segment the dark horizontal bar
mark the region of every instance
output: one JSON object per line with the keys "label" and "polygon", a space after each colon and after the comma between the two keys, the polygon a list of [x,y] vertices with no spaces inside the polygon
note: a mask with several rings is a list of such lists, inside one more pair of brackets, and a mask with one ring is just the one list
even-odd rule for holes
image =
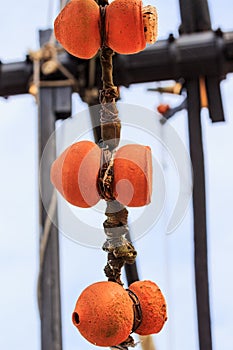
{"label": "dark horizontal bar", "polygon": [[[115,83],[117,85],[127,86],[137,83],[178,79],[182,77],[186,79],[191,79],[200,75],[207,76],[214,76],[220,78],[224,77],[227,73],[233,72],[233,32],[224,33],[208,31],[209,32],[198,33],[181,36],[177,39],[163,40],[137,54],[131,55],[115,55],[114,59]],[[33,67],[31,61],[27,60],[26,61],[0,65],[0,96],[8,96],[18,94],[23,94],[28,92],[28,83],[32,73]],[[77,59],[65,53],[58,55],[62,64],[75,76],[78,81],[78,85],[77,89],[81,96],[83,92],[88,85],[88,61]],[[42,76],[41,79],[46,80],[55,80],[65,78],[60,72],[46,77]],[[96,81],[100,81],[99,76]]]}
{"label": "dark horizontal bar", "polygon": [[1,63],[0,66],[0,96],[5,97],[12,95],[23,94],[28,93],[29,83],[30,78],[33,72],[32,63],[26,60],[26,61],[21,62],[9,63],[5,64]]}

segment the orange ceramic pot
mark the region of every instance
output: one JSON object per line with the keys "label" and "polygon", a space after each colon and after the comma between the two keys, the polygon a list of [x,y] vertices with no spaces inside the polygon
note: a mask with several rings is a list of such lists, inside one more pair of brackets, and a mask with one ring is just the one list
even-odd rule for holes
{"label": "orange ceramic pot", "polygon": [[135,144],[131,144],[122,147],[117,151],[115,156],[114,163],[114,195],[117,200],[123,204],[130,207],[138,207],[143,206],[149,204],[151,200],[152,188],[152,160],[151,151],[150,147]]}
{"label": "orange ceramic pot", "polygon": [[133,303],[127,292],[125,291],[123,287],[116,283],[104,281],[95,283],[86,288],[81,294],[78,299],[72,317],[73,322],[83,336],[90,342],[98,346],[115,346],[126,340],[131,332],[134,318],[133,307]]}
{"label": "orange ceramic pot", "polygon": [[134,292],[137,296],[139,300],[142,312],[142,321],[140,325],[135,332],[136,333],[142,335],[147,335],[157,333],[161,330],[164,324],[167,319],[166,302],[164,297],[161,291],[157,285],[153,282],[147,280],[145,281],[139,281],[135,282],[129,286],[129,289]]}
{"label": "orange ceramic pot", "polygon": [[[81,141],[72,145],[63,152],[54,162],[51,168],[51,181],[56,188],[68,202],[76,206],[85,208],[93,206],[100,200],[100,196],[98,192],[97,182],[99,173],[101,153],[100,148],[92,142],[88,141]],[[152,186],[152,163],[150,147],[134,144],[121,147],[116,153],[114,161],[114,172],[113,193],[116,199],[124,205],[131,207],[137,207],[149,204],[151,200]]]}
{"label": "orange ceramic pot", "polygon": [[136,53],[143,50],[146,45],[146,41],[144,33],[144,29],[142,11],[142,0],[114,0],[106,9],[106,45],[116,52],[122,54],[131,54]]}
{"label": "orange ceramic pot", "polygon": [[86,208],[95,205],[100,199],[97,189],[97,182],[100,162],[101,152],[100,148],[95,143],[88,141],[82,141],[74,144],[67,148],[54,162],[51,168],[51,181],[56,188],[68,202],[76,206]]}
{"label": "orange ceramic pot", "polygon": [[[157,13],[155,8],[149,5],[142,8],[142,0],[116,0],[106,7],[105,26],[105,44],[118,53],[123,54],[132,54],[143,50],[146,46],[146,42],[151,44],[155,42],[157,37]],[[100,10],[98,4],[93,0],[71,0],[58,15],[54,23],[54,31],[57,39],[68,52],[77,57],[87,59],[92,58],[97,52],[102,44],[101,41],[101,27]]]}
{"label": "orange ceramic pot", "polygon": [[87,59],[92,58],[97,52],[101,44],[100,29],[99,30],[100,14],[99,7],[94,0],[71,0],[58,15],[54,23],[54,30],[56,38],[69,53],[80,58]]}

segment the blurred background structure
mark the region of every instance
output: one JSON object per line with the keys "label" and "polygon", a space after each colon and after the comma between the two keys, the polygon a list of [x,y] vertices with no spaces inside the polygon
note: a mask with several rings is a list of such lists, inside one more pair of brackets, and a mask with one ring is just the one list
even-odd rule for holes
{"label": "blurred background structure", "polygon": [[[229,235],[232,185],[231,138],[231,95],[232,81],[229,73],[233,72],[233,35],[230,16],[232,6],[230,1],[209,1],[209,11],[207,1],[181,1],[149,2],[158,7],[161,38],[155,45],[136,55],[126,56],[116,55],[114,64],[115,74],[115,84],[121,86],[122,102],[141,104],[151,109],[162,100],[172,105],[165,115],[174,126],[185,142],[189,141],[194,174],[193,217],[191,209],[182,223],[173,235],[165,236],[164,222],[166,213],[147,235],[137,242],[139,273],[141,279],[148,278],[159,282],[168,298],[169,314],[169,323],[161,335],[154,337],[158,348],[171,349],[185,348],[205,350],[218,349],[230,349],[232,340],[230,311],[232,307],[230,303],[233,286],[226,276],[230,272],[232,239]],[[69,317],[76,299],[83,287],[97,280],[103,279],[102,271],[106,254],[76,244],[60,235],[60,250],[56,229],[53,225],[46,252],[42,277],[41,302],[42,328],[39,332],[39,317],[36,305],[36,276],[38,272],[38,250],[39,232],[37,228],[38,172],[37,163],[49,138],[55,127],[55,121],[64,119],[84,108],[84,102],[90,105],[98,103],[96,92],[101,86],[98,59],[89,61],[78,60],[63,52],[59,56],[62,68],[49,76],[45,71],[38,76],[38,61],[28,49],[34,49],[36,27],[52,28],[52,21],[59,9],[50,0],[49,21],[41,23],[48,2],[36,3],[38,9],[25,0],[16,11],[4,4],[3,27],[8,30],[0,38],[5,51],[0,69],[0,96],[10,99],[1,101],[2,200],[1,255],[3,282],[1,302],[2,315],[0,344],[10,349],[14,347],[40,349],[40,333],[43,349],[61,349],[63,336],[63,348],[75,349],[80,347],[91,348],[73,328]],[[49,207],[53,189],[49,182],[49,167],[56,155],[55,147],[48,153],[49,157],[42,170],[41,189],[48,202],[44,206]],[[161,86],[171,86],[171,80],[178,81],[182,93],[187,94],[187,121],[185,109],[175,115],[181,96],[163,94]],[[39,128],[37,124],[37,108],[31,96],[25,96],[34,83],[38,83],[40,79],[39,108]],[[44,45],[51,36],[51,30],[43,30],[39,32],[40,46]],[[205,179],[203,149],[203,139],[206,152],[207,192],[207,206],[205,198]],[[41,235],[46,224],[47,213],[41,205]],[[136,270],[127,269],[126,278],[137,279]],[[59,282],[59,255],[61,260],[61,304]],[[214,122],[223,122],[226,118],[227,124],[209,125],[208,116]],[[18,55],[21,60],[27,51],[29,55],[23,61],[17,60]],[[37,153],[37,134],[39,134],[39,153]],[[207,253],[207,237],[209,242],[209,259]],[[12,300],[6,308],[6,297]],[[206,205],[207,209],[208,236],[206,226]],[[18,39],[6,41],[12,35]],[[11,24],[10,28],[5,21],[5,17]],[[219,88],[222,81],[223,95]],[[98,141],[98,129],[94,135]],[[25,17],[26,9],[31,14]],[[194,247],[193,238],[192,219],[194,230]],[[208,274],[208,262],[210,269],[210,278]],[[203,129],[201,125],[201,109]]]}

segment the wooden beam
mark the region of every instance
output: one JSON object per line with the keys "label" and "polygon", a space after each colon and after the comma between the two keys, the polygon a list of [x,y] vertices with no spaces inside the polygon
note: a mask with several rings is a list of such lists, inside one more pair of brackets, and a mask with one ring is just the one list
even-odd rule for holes
{"label": "wooden beam", "polygon": [[196,295],[199,341],[199,346],[200,350],[212,350],[211,325],[210,315],[208,275],[207,235],[206,218],[205,176],[204,161],[202,138],[202,134],[200,110],[201,108],[200,104],[199,79],[194,79],[187,82],[188,104],[188,119],[189,133],[190,153],[193,169],[193,179],[194,183],[193,190],[193,214],[194,236],[194,255],[195,273]]}
{"label": "wooden beam", "polygon": [[[135,55],[115,55],[114,60],[114,70],[115,72],[114,81],[117,86],[127,86],[138,83],[166,80],[178,79],[182,77],[185,79],[202,76],[217,77],[219,81],[228,73],[233,72],[233,32],[223,33],[222,37],[211,31],[184,35],[176,39],[163,40],[159,41],[154,45]],[[28,84],[29,80],[32,75],[32,62],[28,59],[23,62],[18,62],[7,64],[0,64],[0,96],[7,96],[28,93]],[[77,91],[80,93],[81,97],[85,94],[85,90],[88,86],[88,75],[89,61],[77,59],[67,54],[63,53],[59,58],[61,62],[75,77],[78,81]],[[43,77],[41,79],[58,80],[65,79],[58,71],[51,76]],[[96,74],[99,78],[94,81],[100,81],[100,74],[99,63],[97,59]]]}
{"label": "wooden beam", "polygon": [[180,34],[189,34],[195,32],[206,31],[211,30],[211,23],[209,9],[207,0],[179,0],[181,17],[182,23],[180,27]]}
{"label": "wooden beam", "polygon": [[[188,123],[189,133],[190,154],[193,168],[193,179],[194,183],[193,190],[193,215],[194,237],[194,257],[195,273],[196,299],[198,323],[199,350],[212,350],[211,324],[209,294],[207,235],[206,212],[205,173],[204,160],[202,137],[201,114],[200,83],[201,69],[198,74],[193,74],[193,76],[186,80],[187,94]],[[203,32],[204,35],[211,30],[211,22],[207,0],[179,0],[182,21],[181,28],[181,33],[192,33]],[[205,76],[205,82],[207,89],[208,100],[210,115],[213,121],[219,121],[224,119],[220,89],[219,90],[220,77],[219,73],[210,74],[206,72],[202,75]],[[219,68],[218,54],[221,49],[221,43],[219,43],[219,35],[215,33],[215,61]],[[213,107],[219,108],[214,112]],[[216,96],[209,94],[215,92]],[[191,26],[189,22],[191,17]],[[200,44],[200,51],[202,49]]]}
{"label": "wooden beam", "polygon": [[[43,260],[41,263],[41,277],[39,281],[40,301],[41,331],[41,350],[62,350],[61,312],[60,289],[59,254],[59,238],[57,226],[57,213],[56,210],[51,224],[47,242],[43,257],[40,253]],[[56,157],[56,151],[55,136],[52,142],[47,142],[55,130],[56,112],[61,117],[71,113],[71,91],[69,90],[69,95],[64,108],[64,104],[60,104],[59,94],[62,93],[62,89],[71,89],[68,87],[65,88],[40,88],[39,95],[39,161],[43,157],[40,169],[40,187],[41,193],[40,214],[41,240],[42,241],[49,208],[53,197],[54,188],[50,181],[50,170],[52,163]],[[46,153],[44,151],[46,146]],[[70,112],[68,110],[70,106]]]}

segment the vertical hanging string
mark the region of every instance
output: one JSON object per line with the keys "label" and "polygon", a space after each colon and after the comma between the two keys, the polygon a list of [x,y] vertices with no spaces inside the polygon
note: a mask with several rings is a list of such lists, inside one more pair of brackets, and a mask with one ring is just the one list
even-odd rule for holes
{"label": "vertical hanging string", "polygon": [[104,250],[108,252],[108,261],[104,271],[109,280],[122,284],[120,277],[121,275],[121,269],[125,263],[134,263],[137,254],[132,244],[126,238],[128,231],[127,218],[128,220],[128,212],[126,208],[115,199],[113,191],[114,169],[114,160],[115,150],[119,143],[120,139],[121,122],[118,116],[118,111],[116,105],[116,99],[118,95],[117,87],[113,83],[113,66],[112,62],[113,50],[105,46],[105,9],[107,5],[100,6],[100,10],[102,27],[101,31],[102,41],[102,47],[100,53],[100,58],[102,70],[102,74],[103,90],[100,91],[100,97],[101,109],[100,114],[101,136],[103,142],[102,147],[102,152],[99,176],[98,184],[100,193],[102,197],[107,203],[106,213],[107,219],[103,224],[107,239],[103,247]]}
{"label": "vertical hanging string", "polygon": [[[106,241],[103,246],[103,250],[108,253],[107,260],[107,264],[104,269],[106,276],[109,280],[123,285],[121,278],[121,270],[125,263],[131,264],[135,262],[137,253],[132,244],[125,238],[129,231],[127,223],[128,217],[128,210],[120,203],[115,199],[113,190],[114,172],[114,157],[116,148],[119,144],[120,139],[121,125],[116,104],[116,100],[118,97],[118,89],[113,83],[113,67],[112,58],[114,53],[113,50],[105,46],[105,10],[108,3],[104,0],[99,2],[100,7],[101,23],[101,32],[102,46],[100,52],[100,59],[102,71],[102,76],[103,88],[100,92],[100,102],[101,106],[100,115],[101,139],[102,154],[101,159],[98,183],[100,195],[106,200],[107,206],[105,214],[107,218],[103,224],[105,233],[107,237]],[[130,335],[124,342],[112,348],[124,350],[131,346],[136,346],[133,339]],[[137,301],[135,303],[135,312],[137,311],[136,307]],[[138,317],[139,323],[141,319]]]}

